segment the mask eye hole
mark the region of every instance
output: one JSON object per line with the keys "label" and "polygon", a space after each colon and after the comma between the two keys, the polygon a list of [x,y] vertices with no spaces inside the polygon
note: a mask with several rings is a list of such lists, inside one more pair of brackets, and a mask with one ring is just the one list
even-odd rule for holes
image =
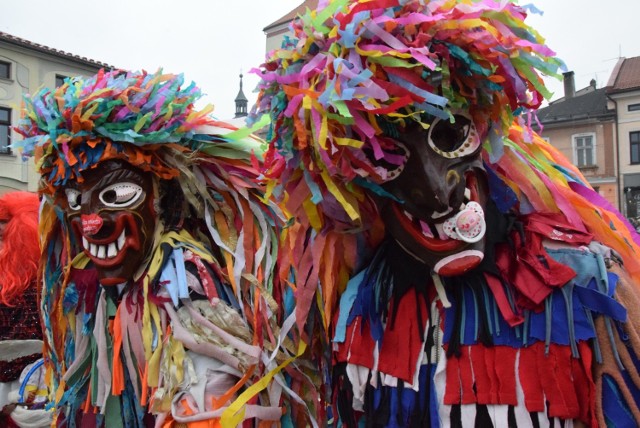
{"label": "mask eye hole", "polygon": [[113,208],[119,208],[128,207],[136,203],[140,199],[143,194],[143,190],[142,187],[133,183],[126,182],[122,183],[117,183],[109,186],[102,190],[99,195],[100,200],[105,206]]}
{"label": "mask eye hole", "polygon": [[[368,148],[363,149],[364,160],[375,172],[383,181],[388,181],[397,178],[403,171],[410,155],[409,149],[402,143],[395,139],[388,139],[380,138],[381,147],[379,159],[376,157],[372,149]],[[355,172],[364,176],[369,175],[364,169],[356,168]]]}
{"label": "mask eye hole", "polygon": [[473,123],[467,116],[456,114],[453,123],[447,120],[436,119],[429,129],[428,141],[431,148],[437,153],[445,157],[450,158],[465,156],[475,152],[480,145],[480,139]]}
{"label": "mask eye hole", "polygon": [[67,202],[70,209],[76,211],[81,208],[81,193],[79,190],[71,188],[66,188],[65,193],[67,198]]}

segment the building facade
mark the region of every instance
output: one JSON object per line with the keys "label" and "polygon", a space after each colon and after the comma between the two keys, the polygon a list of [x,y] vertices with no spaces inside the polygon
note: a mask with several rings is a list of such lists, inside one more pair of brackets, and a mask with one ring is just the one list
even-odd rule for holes
{"label": "building facade", "polygon": [[640,56],[631,58],[621,58],[616,65],[607,85],[607,96],[614,106],[617,113],[615,119],[619,145],[618,155],[620,168],[621,193],[622,205],[621,210],[627,217],[636,219],[640,218]]}
{"label": "building facade", "polygon": [[305,12],[307,8],[312,10],[316,8],[319,0],[304,0],[299,6],[264,28],[263,30],[266,36],[266,52],[269,52],[275,49],[280,48],[285,37],[286,36],[292,37],[292,34],[289,30],[289,25],[293,19]]}
{"label": "building facade", "polygon": [[564,97],[552,102],[546,107],[538,110],[537,115],[540,126],[536,127],[541,136],[564,154],[582,173],[595,190],[615,207],[620,208],[616,130],[615,121],[616,113],[611,102],[607,98],[606,88],[597,88],[594,79],[588,87],[575,91],[574,72],[566,72],[564,76]]}
{"label": "building facade", "polygon": [[89,76],[95,74],[100,68],[111,69],[109,65],[54,49],[16,37],[0,31],[0,194],[14,190],[36,191],[38,184],[38,178],[33,165],[33,160],[23,160],[20,155],[10,148],[10,144],[19,136],[11,129],[19,122],[23,94],[35,93],[42,86],[53,88],[60,85],[66,77],[77,76]]}

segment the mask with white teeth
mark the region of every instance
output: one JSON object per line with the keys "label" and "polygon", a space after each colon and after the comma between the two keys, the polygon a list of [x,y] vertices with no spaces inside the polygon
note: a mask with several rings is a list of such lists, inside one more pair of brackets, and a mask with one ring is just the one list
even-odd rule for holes
{"label": "mask with white teeth", "polygon": [[69,182],[61,194],[69,222],[74,233],[82,239],[77,240],[82,243],[82,251],[90,258],[98,273],[98,277],[102,285],[109,286],[125,283],[133,279],[148,256],[152,246],[156,215],[151,174],[142,171],[124,162],[113,160],[102,161],[96,168],[82,172],[82,181]]}
{"label": "mask with white teeth", "polygon": [[459,275],[478,266],[484,257],[484,240],[486,229],[484,215],[487,193],[486,177],[480,153],[482,139],[469,116],[462,114],[454,114],[454,121],[435,119],[427,130],[416,124],[409,125],[398,137],[398,142],[409,154],[401,172],[383,185],[384,189],[396,198],[395,202],[392,198],[377,198],[377,204],[388,233],[410,255],[431,267],[435,273],[444,276]]}

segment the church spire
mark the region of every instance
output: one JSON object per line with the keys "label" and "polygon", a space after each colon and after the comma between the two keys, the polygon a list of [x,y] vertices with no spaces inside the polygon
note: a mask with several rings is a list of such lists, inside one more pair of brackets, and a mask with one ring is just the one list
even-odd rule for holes
{"label": "church spire", "polygon": [[235,105],[236,109],[235,114],[235,118],[244,117],[248,115],[247,110],[248,99],[246,97],[243,92],[243,85],[242,80],[243,76],[242,71],[239,76],[240,78],[240,85],[239,92],[235,99]]}

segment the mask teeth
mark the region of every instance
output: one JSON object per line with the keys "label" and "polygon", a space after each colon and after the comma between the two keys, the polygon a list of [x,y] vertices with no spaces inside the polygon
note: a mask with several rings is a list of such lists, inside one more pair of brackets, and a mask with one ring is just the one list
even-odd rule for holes
{"label": "mask teeth", "polygon": [[420,219],[419,223],[422,234],[427,237],[434,237],[433,231],[432,230],[429,224],[421,220]]}
{"label": "mask teeth", "polygon": [[450,237],[444,232],[443,223],[439,223],[435,225],[436,231],[437,229],[438,238],[442,240],[448,240],[452,238]]}
{"label": "mask teeth", "polygon": [[433,220],[437,220],[451,213],[452,209],[451,207],[447,207],[449,208],[445,211],[441,212],[434,212],[431,216],[431,217]]}
{"label": "mask teeth", "polygon": [[464,200],[461,204],[458,210],[459,211],[463,211],[466,207],[468,202],[471,202],[471,190],[467,187],[466,186],[464,193]]}
{"label": "mask teeth", "polygon": [[110,243],[107,248],[107,256],[108,258],[112,258],[116,256],[118,251],[115,243]]}
{"label": "mask teeth", "polygon": [[118,238],[117,243],[117,249],[118,251],[122,249],[124,247],[125,241],[125,234],[124,229],[121,234]]}
{"label": "mask teeth", "polygon": [[118,253],[124,247],[126,238],[124,229],[121,234],[116,241],[109,244],[104,245],[89,243],[87,238],[83,237],[82,242],[85,249],[88,250],[91,255],[99,259],[106,259],[115,257]]}

